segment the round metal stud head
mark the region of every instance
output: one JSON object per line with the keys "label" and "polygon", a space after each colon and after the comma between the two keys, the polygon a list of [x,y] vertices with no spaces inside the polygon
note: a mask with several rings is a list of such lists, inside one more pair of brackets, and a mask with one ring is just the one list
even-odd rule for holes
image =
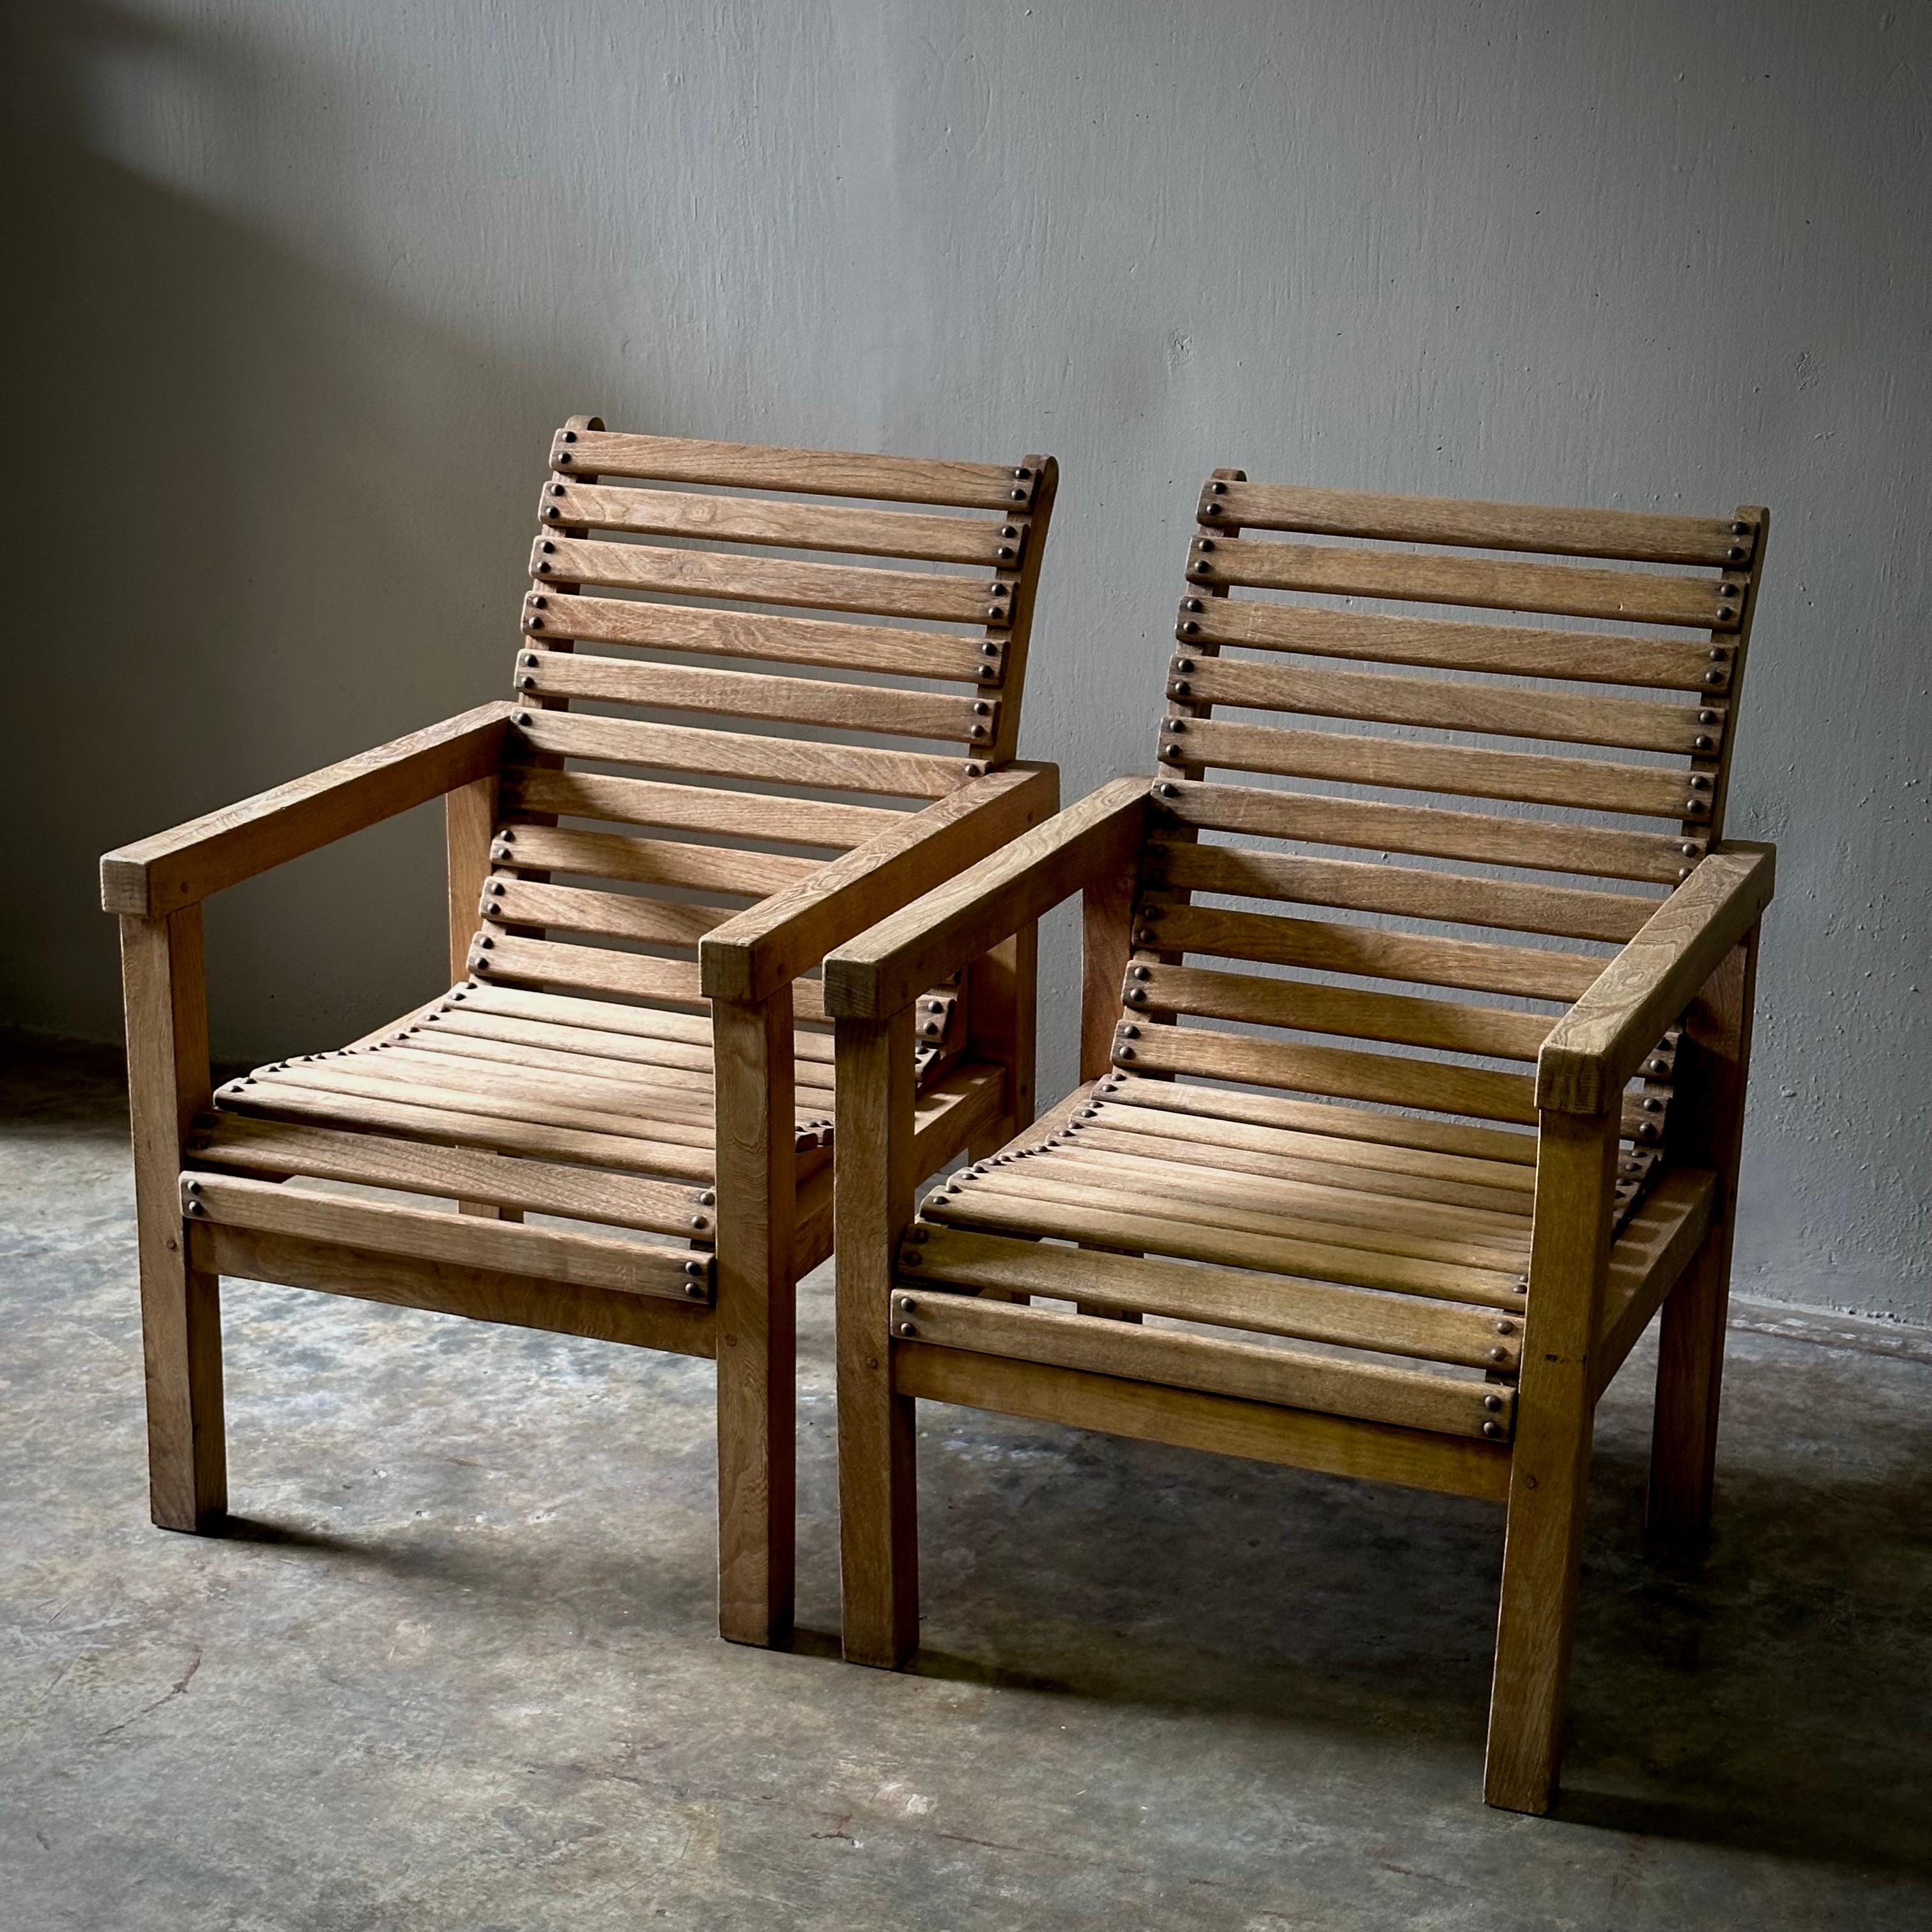
{"label": "round metal stud head", "polygon": [[555,460],[558,466],[566,466],[572,464],[573,459],[568,453],[559,453]]}
{"label": "round metal stud head", "polygon": [[1488,1352],[1490,1360],[1499,1363],[1508,1360],[1508,1352],[1500,1346],[1490,1348]]}
{"label": "round metal stud head", "polygon": [[896,1331],[900,1336],[908,1338],[916,1336],[917,1331],[916,1325],[910,1322],[903,1322],[897,1324]]}
{"label": "round metal stud head", "polygon": [[1493,1413],[1500,1412],[1503,1406],[1502,1400],[1499,1396],[1492,1394],[1484,1397],[1484,1406],[1486,1409]]}
{"label": "round metal stud head", "polygon": [[1482,1432],[1484,1436],[1491,1439],[1499,1439],[1504,1432],[1501,1424],[1493,1420],[1486,1420],[1482,1426]]}
{"label": "round metal stud head", "polygon": [[1024,490],[1016,488],[1010,492],[1010,500],[1015,502],[1023,502],[1026,500],[1027,493]]}

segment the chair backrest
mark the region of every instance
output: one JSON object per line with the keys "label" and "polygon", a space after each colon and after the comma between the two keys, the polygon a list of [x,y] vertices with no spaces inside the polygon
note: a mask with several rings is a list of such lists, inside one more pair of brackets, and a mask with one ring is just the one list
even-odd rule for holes
{"label": "chair backrest", "polygon": [[[1530,1063],[1558,1018],[1721,834],[1736,710],[1768,519],[1760,507],[1714,519],[1378,496],[1257,484],[1222,470],[1203,488],[1179,618],[1116,1058],[1146,1072],[1187,1074],[1491,1124],[1459,1143],[1475,1148],[1536,1121]],[[1648,1059],[1625,1108],[1622,1186],[1633,1198],[1663,1138],[1674,1036]],[[1412,614],[1435,605],[1590,620],[1589,628]],[[1228,899],[1286,902],[1292,914],[1230,908]],[[1520,560],[1524,551],[1590,562]]]}
{"label": "chair backrest", "polygon": [[[1015,754],[1033,602],[1058,473],[1050,458],[997,466],[705,442],[608,432],[596,418],[578,418],[556,432],[540,502],[514,688],[518,706],[471,970],[494,983],[699,1004],[696,943],[703,933]],[[818,1010],[802,986],[801,1018]]]}

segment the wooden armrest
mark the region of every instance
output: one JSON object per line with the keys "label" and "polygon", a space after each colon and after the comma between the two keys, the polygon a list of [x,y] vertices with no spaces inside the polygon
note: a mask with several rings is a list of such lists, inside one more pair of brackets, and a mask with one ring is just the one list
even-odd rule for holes
{"label": "wooden armrest", "polygon": [[820,963],[828,951],[1052,815],[1058,805],[1058,771],[1056,765],[1016,763],[972,781],[802,879],[703,935],[699,946],[703,990],[709,998],[758,1001]]}
{"label": "wooden armrest", "polygon": [[948,973],[987,951],[1090,880],[1132,865],[1142,842],[1149,781],[1143,777],[1114,780],[1046,822],[1019,835],[1006,847],[828,954],[824,964],[826,1010],[839,1018],[882,1019],[898,1012]]}
{"label": "wooden armrest", "polygon": [[1641,1061],[1729,953],[1757,922],[1774,892],[1775,848],[1770,845],[1730,841],[1713,849],[1616,957],[1549,1036],[1539,1054],[1535,1098],[1540,1108],[1593,1115],[1608,1111]]}
{"label": "wooden armrest", "polygon": [[105,855],[100,862],[102,904],[107,912],[153,918],[165,916],[264,871],[499,770],[511,704],[500,702],[482,706]]}

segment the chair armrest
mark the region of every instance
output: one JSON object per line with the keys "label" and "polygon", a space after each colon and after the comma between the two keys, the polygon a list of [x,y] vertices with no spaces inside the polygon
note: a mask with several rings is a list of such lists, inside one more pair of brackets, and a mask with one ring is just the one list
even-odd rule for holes
{"label": "chair armrest", "polygon": [[758,1002],[820,963],[827,952],[1052,814],[1058,804],[1058,767],[1029,763],[1012,764],[974,780],[882,832],[704,935],[698,944],[703,990],[708,997]]}
{"label": "chair armrest", "polygon": [[488,704],[110,853],[100,860],[102,904],[107,912],[152,918],[164,916],[238,882],[499,770],[512,704]]}
{"label": "chair armrest", "polygon": [[826,1010],[838,1018],[882,1019],[898,1012],[944,975],[998,944],[1091,879],[1133,863],[1142,839],[1150,782],[1144,777],[1114,780],[1049,820],[1019,835],[1007,846],[830,953],[824,962]]}
{"label": "chair armrest", "polygon": [[1616,957],[1548,1036],[1539,1054],[1535,1096],[1538,1108],[1590,1114],[1606,1112],[1646,1055],[1734,947],[1757,922],[1774,892],[1775,848],[1770,845],[1728,841],[1711,851]]}

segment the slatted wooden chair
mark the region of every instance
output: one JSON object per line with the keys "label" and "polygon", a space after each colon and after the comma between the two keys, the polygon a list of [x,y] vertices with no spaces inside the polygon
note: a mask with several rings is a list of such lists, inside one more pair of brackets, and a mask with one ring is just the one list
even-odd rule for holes
{"label": "slatted wooden chair", "polygon": [[[1768,518],[1760,508],[1716,520],[1375,496],[1252,484],[1226,470],[1204,488],[1153,781],[1116,782],[827,956],[827,1003],[838,1018],[839,1424],[847,1655],[890,1667],[917,1641],[912,1414],[918,1397],[1506,1502],[1508,1512],[1486,1791],[1493,1804],[1540,1812],[1554,1789],[1594,1404],[1654,1312],[1664,1310],[1651,1504],[1659,1528],[1697,1528],[1708,1515],[1756,932],[1773,882],[1770,848],[1721,842],[1730,746]],[[934,977],[1076,890],[1084,896],[1082,1085],[1028,1130],[914,1203],[921,1174],[908,1001]],[[1618,631],[1416,616],[1396,608],[1442,605],[1610,621]],[[1494,555],[1520,550],[1600,560],[1583,566]]]}
{"label": "slatted wooden chair", "polygon": [[[772,1642],[790,1622],[793,1583],[794,1284],[831,1246],[832,1047],[815,970],[825,949],[1054,811],[1054,770],[1013,763],[1035,587],[1056,484],[1050,458],[1000,466],[614,435],[586,416],[557,432],[542,495],[512,702],[490,705],[106,857],[104,903],[122,916],[154,1520],[181,1530],[208,1527],[226,1507],[217,1277],[227,1274],[718,1360],[722,1629],[734,1640]],[[208,894],[439,794],[446,796],[452,988],[345,1048],[277,1061],[210,1094],[199,921]],[[1031,1117],[1032,940],[1017,934],[923,1002],[918,1133],[933,1160],[1002,1140]],[[890,558],[893,568],[798,559],[800,551]]]}

